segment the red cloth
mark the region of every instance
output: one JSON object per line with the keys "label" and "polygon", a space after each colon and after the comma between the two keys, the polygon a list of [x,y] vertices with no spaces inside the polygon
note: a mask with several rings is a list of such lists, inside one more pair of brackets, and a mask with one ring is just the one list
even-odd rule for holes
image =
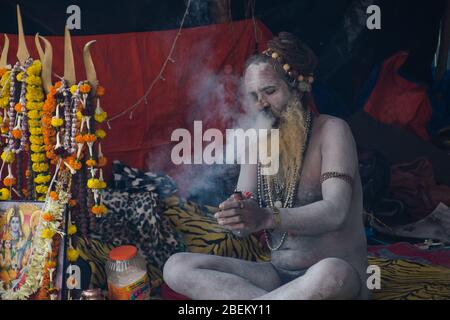
{"label": "red cloth", "polygon": [[373,117],[382,123],[396,125],[413,132],[424,139],[430,139],[426,127],[431,117],[432,109],[425,85],[416,83],[406,79],[398,74],[399,69],[407,59],[408,54],[404,52],[399,52],[385,61],[382,66],[376,83],[365,105],[364,110]]}
{"label": "red cloth", "polygon": [[435,180],[433,171],[433,167],[430,161],[425,158],[420,158],[408,163],[399,164],[391,167],[391,178],[389,192],[393,198],[400,200],[404,203],[407,213],[418,219],[423,218],[432,212],[437,206],[441,202],[449,206],[450,204],[450,187],[445,185],[438,185]]}
{"label": "red cloth", "polygon": [[408,243],[401,242],[403,243],[397,243],[385,246],[384,245],[370,246],[368,248],[368,253],[375,256],[384,258],[393,259],[403,259],[426,263],[436,265],[442,266],[450,268],[450,250],[446,249],[423,250],[416,247]]}
{"label": "red cloth", "polygon": [[[172,131],[177,128],[193,129],[193,120],[202,120],[212,126],[223,130],[229,118],[224,112],[237,112],[239,107],[235,102],[238,81],[245,61],[255,50],[255,31],[252,19],[236,22],[183,29],[172,56],[175,63],[169,63],[163,75],[166,81],[157,81],[148,98],[148,105],[142,103],[133,113],[133,121],[128,114],[110,123],[113,130],[107,130],[107,136],[102,145],[103,152],[111,160],[120,160],[128,165],[142,169],[155,167],[170,172],[172,165],[170,158],[171,143],[170,139]],[[86,36],[71,36],[76,66],[77,80],[86,79],[82,57],[82,49],[85,43],[93,39],[97,40],[91,51],[100,84],[105,87],[106,91],[101,104],[110,117],[115,115],[128,108],[141,98],[160,71],[163,63],[170,51],[172,43],[177,34],[177,30]],[[52,36],[48,38],[53,47],[53,72],[59,75],[63,75],[63,36]],[[256,35],[260,42],[260,49],[264,51],[268,39],[272,37],[271,33],[261,22],[257,22]],[[16,61],[17,35],[8,35],[10,39],[9,62]],[[27,48],[34,59],[38,57],[34,42],[34,36],[26,36]]]}
{"label": "red cloth", "polygon": [[164,300],[191,300],[191,299],[185,296],[174,291],[165,283],[164,282],[161,286],[161,295]]}

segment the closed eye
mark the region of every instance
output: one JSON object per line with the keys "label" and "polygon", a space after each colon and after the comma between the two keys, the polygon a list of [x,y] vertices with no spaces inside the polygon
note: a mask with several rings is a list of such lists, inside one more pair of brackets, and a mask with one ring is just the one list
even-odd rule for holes
{"label": "closed eye", "polygon": [[271,95],[276,92],[276,88],[274,87],[269,87],[268,89],[267,87],[264,91],[267,95]]}

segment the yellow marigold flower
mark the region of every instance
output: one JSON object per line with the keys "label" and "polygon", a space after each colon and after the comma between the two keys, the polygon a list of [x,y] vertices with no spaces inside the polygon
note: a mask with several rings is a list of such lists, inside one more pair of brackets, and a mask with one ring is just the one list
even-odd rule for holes
{"label": "yellow marigold flower", "polygon": [[67,257],[70,262],[76,262],[80,254],[79,251],[73,248],[68,248],[67,251]]}
{"label": "yellow marigold flower", "polygon": [[51,121],[51,125],[55,127],[59,127],[63,125],[64,121],[62,118],[53,117]]}
{"label": "yellow marigold flower", "polygon": [[42,68],[42,66],[40,60],[34,60],[31,66],[27,69],[27,73],[28,75],[32,75],[36,76],[40,75]]}
{"label": "yellow marigold flower", "polygon": [[13,163],[15,158],[14,153],[12,151],[8,150],[4,150],[1,156],[1,159],[6,163]]}
{"label": "yellow marigold flower", "polygon": [[33,119],[34,120],[42,118],[41,117],[41,113],[42,115],[41,111],[37,110],[30,110],[32,111],[28,112],[28,117],[29,119]]}
{"label": "yellow marigold flower", "polygon": [[21,72],[19,73],[18,73],[16,77],[17,81],[20,81],[21,83],[23,76],[23,74],[25,73]]}
{"label": "yellow marigold flower", "polygon": [[41,145],[44,143],[44,137],[41,135],[30,135],[30,141],[32,144]]}
{"label": "yellow marigold flower", "polygon": [[46,196],[44,195],[39,197],[35,200],[40,201],[45,201],[46,200]]}
{"label": "yellow marigold flower", "polygon": [[28,87],[27,85],[27,94],[30,94],[30,96],[39,96],[39,95],[43,96],[43,91],[41,87],[37,87],[29,85]]}
{"label": "yellow marigold flower", "polygon": [[[29,119],[28,121],[29,127],[37,127],[41,126],[41,124],[40,120],[36,119]],[[37,112],[39,111],[36,110],[32,110]]]}
{"label": "yellow marigold flower", "polygon": [[45,161],[45,157],[46,158],[44,153],[33,153],[31,156],[31,161],[34,162],[41,162]]}
{"label": "yellow marigold flower", "polygon": [[31,75],[27,77],[26,82],[29,85],[38,86],[42,86],[42,81],[40,77],[33,75]]}
{"label": "yellow marigold flower", "polygon": [[33,144],[32,143],[30,148],[32,152],[36,153],[43,152],[45,150],[45,146],[43,145]]}
{"label": "yellow marigold flower", "polygon": [[76,113],[77,119],[78,121],[82,121],[83,115],[81,111],[79,111]]}
{"label": "yellow marigold flower", "polygon": [[71,237],[73,235],[77,232],[77,228],[76,225],[72,224],[71,223],[68,227],[68,233]]}
{"label": "yellow marigold flower", "polygon": [[98,138],[101,139],[105,138],[106,134],[106,132],[102,129],[97,129],[95,133]]}
{"label": "yellow marigold flower", "polygon": [[103,180],[96,179],[90,178],[92,179],[88,179],[88,184],[87,182],[88,188],[93,189],[103,189],[107,187],[106,182],[102,181]]}
{"label": "yellow marigold flower", "polygon": [[70,93],[71,91],[72,95],[75,94],[76,90],[77,92],[77,85],[72,85],[70,88]]}
{"label": "yellow marigold flower", "polygon": [[27,110],[37,110],[41,111],[43,108],[44,102],[29,101],[26,105]]}
{"label": "yellow marigold flower", "polygon": [[106,112],[102,112],[97,114],[95,114],[94,117],[95,121],[97,121],[99,123],[103,123],[106,118],[107,118],[107,114]]}
{"label": "yellow marigold flower", "polygon": [[47,228],[43,230],[42,229],[41,237],[45,239],[50,239],[54,237],[52,236],[54,236],[56,232],[48,228]]}
{"label": "yellow marigold flower", "polygon": [[42,128],[40,127],[34,127],[29,129],[31,135],[41,135],[42,133]]}
{"label": "yellow marigold flower", "polygon": [[44,172],[48,171],[49,167],[48,168],[48,164],[44,163],[33,163],[32,166],[32,170],[37,173]]}
{"label": "yellow marigold flower", "polygon": [[49,175],[45,175],[39,174],[38,176],[34,178],[34,182],[37,184],[44,184],[48,183],[51,179],[51,176]]}
{"label": "yellow marigold flower", "polygon": [[43,93],[38,94],[34,94],[28,93],[26,95],[26,100],[29,102],[37,102],[42,101],[43,97],[44,99]]}
{"label": "yellow marigold flower", "polygon": [[[5,108],[6,108],[9,102],[9,96],[5,97],[0,98],[0,107],[4,109]],[[9,92],[9,90],[4,90],[7,91]]]}
{"label": "yellow marigold flower", "polygon": [[10,196],[10,191],[6,188],[1,188],[0,191],[0,200],[4,201],[5,200],[9,200]]}
{"label": "yellow marigold flower", "polygon": [[42,194],[46,194],[48,190],[48,186],[44,185],[37,185],[36,188],[35,187],[37,193]]}

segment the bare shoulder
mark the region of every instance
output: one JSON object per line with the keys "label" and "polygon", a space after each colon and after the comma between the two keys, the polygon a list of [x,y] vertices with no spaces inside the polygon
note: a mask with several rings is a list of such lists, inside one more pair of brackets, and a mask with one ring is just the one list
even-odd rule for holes
{"label": "bare shoulder", "polygon": [[353,136],[350,128],[346,121],[336,117],[322,114],[315,119],[315,130],[317,130],[317,134],[321,142],[332,141],[346,141],[350,140],[353,141]]}

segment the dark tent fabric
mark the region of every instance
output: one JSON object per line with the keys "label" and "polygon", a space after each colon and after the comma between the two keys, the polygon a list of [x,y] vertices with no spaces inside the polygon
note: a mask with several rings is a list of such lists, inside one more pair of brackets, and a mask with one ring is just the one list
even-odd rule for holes
{"label": "dark tent fabric", "polygon": [[[253,20],[244,20],[238,22],[183,29],[172,56],[174,63],[169,63],[163,75],[163,79],[158,80],[147,99],[147,105],[144,101],[132,114],[128,113],[110,123],[111,130],[107,130],[107,136],[102,145],[105,155],[110,159],[120,160],[131,166],[144,169],[148,166],[169,171],[173,166],[170,160],[170,140],[172,131],[178,128],[192,129],[193,120],[202,120],[212,127],[223,129],[226,123],[226,112],[239,112],[239,106],[236,102],[237,87],[245,60],[255,52],[257,36],[262,48],[271,36],[270,31],[260,22],[256,22],[256,34]],[[87,36],[73,36],[72,40],[78,81],[85,79],[85,75],[82,57],[82,50],[85,43],[93,39],[97,40],[91,51],[100,84],[105,87],[106,93],[102,100],[102,106],[108,113],[109,117],[113,117],[129,107],[142,97],[151,83],[159,73],[179,30]],[[52,36],[47,38],[53,45],[53,72],[58,75],[63,75],[63,36]],[[9,62],[16,61],[17,36],[10,34]],[[27,36],[26,41],[32,57],[38,57],[33,36]],[[157,155],[157,158],[148,158],[149,154]]]}

